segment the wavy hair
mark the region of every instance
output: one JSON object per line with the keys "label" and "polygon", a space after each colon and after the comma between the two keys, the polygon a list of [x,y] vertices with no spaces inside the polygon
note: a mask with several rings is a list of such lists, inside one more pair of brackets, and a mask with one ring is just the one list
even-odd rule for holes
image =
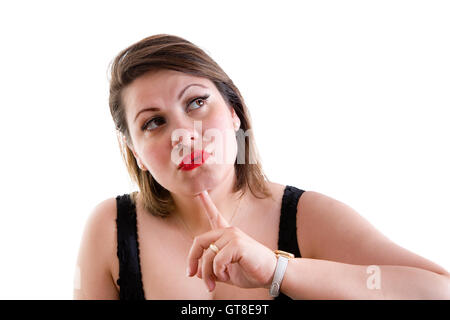
{"label": "wavy hair", "polygon": [[[122,98],[122,93],[125,87],[141,76],[148,72],[163,69],[173,70],[200,77],[206,78],[212,81],[220,93],[227,105],[233,107],[241,123],[241,130],[245,132],[251,132],[250,114],[238,89],[227,75],[214,60],[196,45],[180,37],[167,34],[158,34],[143,39],[121,51],[110,64],[110,81],[109,104],[110,110],[115,126],[121,154],[131,178],[138,186],[139,192],[132,192],[132,199],[136,203],[138,196],[141,201],[145,210],[156,216],[167,217],[174,209],[174,203],[170,191],[166,189],[157,182],[149,171],[144,171],[140,169],[132,152],[127,144],[123,140],[123,136],[133,146],[125,116],[125,108]],[[232,192],[241,191],[241,197],[248,187],[256,198],[265,198],[272,195],[267,185],[268,179],[263,172],[261,163],[252,132],[251,137],[242,140],[246,147],[238,149],[238,159],[245,159],[245,161],[235,161],[234,167],[237,179]]]}

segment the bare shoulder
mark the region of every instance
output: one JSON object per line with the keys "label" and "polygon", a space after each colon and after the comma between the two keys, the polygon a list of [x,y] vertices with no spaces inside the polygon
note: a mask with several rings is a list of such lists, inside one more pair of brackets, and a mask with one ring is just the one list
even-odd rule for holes
{"label": "bare shoulder", "polygon": [[96,226],[101,227],[105,223],[110,225],[115,223],[117,211],[116,199],[113,196],[100,202],[94,207],[89,216],[87,224]]}
{"label": "bare shoulder", "polygon": [[281,201],[284,190],[286,186],[286,185],[281,184],[274,182],[268,182],[268,187],[272,195],[271,196],[272,200],[275,201],[280,202],[280,206],[281,205]]}
{"label": "bare shoulder", "polygon": [[351,264],[364,265],[394,265],[409,266],[424,269],[441,274],[448,274],[446,270],[434,263],[396,244],[378,230],[365,218],[350,206],[338,200],[319,192],[311,191],[306,191],[300,198],[297,209],[297,235],[302,256],[310,258],[328,260]]}
{"label": "bare shoulder", "polygon": [[93,247],[97,247],[105,255],[111,253],[107,251],[114,243],[116,236],[116,217],[117,213],[116,198],[109,198],[98,203],[92,210],[87,220],[84,232],[83,237]]}
{"label": "bare shoulder", "polygon": [[114,258],[116,245],[116,228],[115,224],[116,214],[116,202],[115,198],[109,198],[98,203],[92,210],[86,222],[79,250],[77,262],[78,279],[75,283],[74,294],[74,299],[116,299],[118,295],[116,288],[112,280],[111,271],[111,262]]}

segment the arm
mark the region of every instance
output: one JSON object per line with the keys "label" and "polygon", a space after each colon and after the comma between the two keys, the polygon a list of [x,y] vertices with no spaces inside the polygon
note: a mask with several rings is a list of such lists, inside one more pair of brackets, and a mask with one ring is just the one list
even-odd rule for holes
{"label": "arm", "polygon": [[84,299],[119,299],[118,291],[114,284],[111,272],[111,262],[114,258],[116,245],[116,229],[115,224],[116,206],[115,199],[112,198],[104,201],[95,207],[86,224],[79,251],[76,269],[75,282],[73,297],[77,300]]}
{"label": "arm", "polygon": [[354,300],[365,299],[450,299],[450,277],[414,267],[381,265],[378,272],[368,269],[368,266],[347,264],[332,261],[302,258],[290,259],[281,287],[280,291],[294,299],[350,299]]}
{"label": "arm", "polygon": [[[448,272],[440,266],[397,245],[388,239],[350,207],[338,201],[319,193],[307,191],[301,196],[297,209],[297,236],[301,253],[303,258],[290,260],[281,288],[282,292],[295,299],[437,299],[450,299],[450,277]],[[376,274],[367,273],[370,265],[378,266],[380,272]],[[379,280],[379,289],[370,284],[370,280]]]}

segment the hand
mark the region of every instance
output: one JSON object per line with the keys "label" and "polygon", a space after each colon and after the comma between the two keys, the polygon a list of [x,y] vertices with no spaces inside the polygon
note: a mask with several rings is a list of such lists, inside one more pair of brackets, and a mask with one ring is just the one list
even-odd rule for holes
{"label": "hand", "polygon": [[[199,196],[207,214],[212,228],[212,230],[196,237],[188,255],[188,276],[196,275],[204,280],[205,284],[209,291],[213,291],[215,287],[215,282],[219,281],[243,288],[269,288],[273,278],[277,261],[276,257],[272,250],[253,239],[238,228],[230,225],[228,223],[215,206],[207,191],[203,191]],[[220,249],[217,254],[208,246],[213,243]]]}

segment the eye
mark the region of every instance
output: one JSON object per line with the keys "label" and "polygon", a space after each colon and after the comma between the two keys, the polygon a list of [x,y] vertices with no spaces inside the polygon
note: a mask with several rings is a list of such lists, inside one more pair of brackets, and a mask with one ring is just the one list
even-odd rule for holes
{"label": "eye", "polygon": [[[195,99],[190,101],[187,106],[188,107],[195,103],[198,105],[196,106],[202,107],[205,103],[206,101],[209,97],[209,95],[205,95],[201,97],[196,97]],[[198,104],[198,102],[201,102],[201,104]],[[194,108],[194,110],[197,109],[199,108]]]}
{"label": "eye", "polygon": [[[141,129],[144,131],[145,130],[152,131],[158,128],[160,124],[164,124],[166,119],[162,118],[164,117],[156,116],[145,122]],[[195,110],[200,108],[203,107],[209,97],[209,95],[205,95],[203,96],[194,98],[194,99],[189,101],[187,104],[187,109],[192,105],[197,105],[197,107],[190,110]]]}
{"label": "eye", "polygon": [[165,122],[164,118],[157,116],[159,117],[155,117],[145,122],[143,126],[142,125],[142,130],[147,130],[151,131],[155,129],[151,125],[155,123],[161,123],[161,120]]}

